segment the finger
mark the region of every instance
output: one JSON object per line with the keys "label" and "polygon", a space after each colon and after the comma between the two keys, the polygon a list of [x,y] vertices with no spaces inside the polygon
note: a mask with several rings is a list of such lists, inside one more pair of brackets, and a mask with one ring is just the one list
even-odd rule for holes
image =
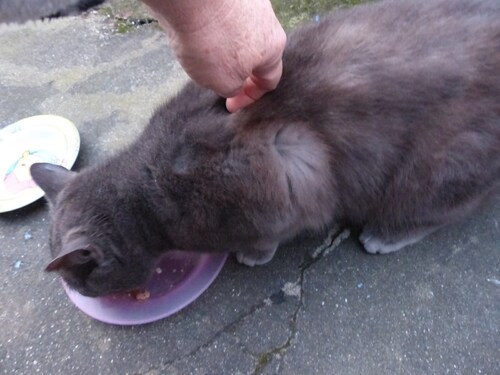
{"label": "finger", "polygon": [[281,78],[283,68],[281,54],[278,59],[269,64],[263,66],[253,70],[251,78],[254,85],[265,92],[270,91],[276,88]]}
{"label": "finger", "polygon": [[243,87],[237,95],[229,98],[226,102],[226,108],[231,112],[235,112],[251,104],[257,100],[268,91],[258,87],[252,77],[248,77],[245,81]]}
{"label": "finger", "polygon": [[203,86],[205,87],[212,90],[219,96],[226,98],[232,98],[238,96],[243,90],[243,84],[239,87],[235,88],[236,82],[235,84],[231,86],[227,85],[223,86],[219,82],[215,83],[210,83]]}
{"label": "finger", "polygon": [[280,59],[278,63],[271,71],[266,72],[264,76],[257,76],[253,75],[246,80],[242,89],[236,96],[228,98],[226,102],[226,107],[229,112],[235,112],[251,104],[259,99],[266,93],[276,88],[277,84],[278,84],[282,74],[282,62]]}
{"label": "finger", "polygon": [[226,107],[228,111],[232,113],[237,111],[255,102],[256,99],[253,98],[247,95],[246,95],[244,90],[241,90],[240,93],[233,97],[227,99],[226,102]]}

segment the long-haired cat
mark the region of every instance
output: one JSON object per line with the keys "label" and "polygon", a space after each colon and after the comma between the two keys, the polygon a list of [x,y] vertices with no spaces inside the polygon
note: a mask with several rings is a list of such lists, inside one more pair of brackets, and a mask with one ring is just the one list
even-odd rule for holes
{"label": "long-haired cat", "polygon": [[157,257],[171,249],[235,252],[239,261],[249,265],[268,263],[279,244],[303,231],[340,223],[361,228],[360,240],[369,253],[387,253],[411,244],[437,229],[469,214],[497,191],[500,183],[500,2],[496,0],[447,0],[429,1],[385,1],[337,11],[317,23],[309,24],[290,35],[284,58],[284,74],[277,89],[235,115],[226,112],[223,99],[191,83],[156,112],[140,137],[129,147],[108,160],[75,173],[49,164],[33,164],[32,176],[45,191],[52,215],[50,238],[53,259],[46,270],[59,272],[69,285],[84,295],[94,296],[130,290],[141,286],[148,278]]}

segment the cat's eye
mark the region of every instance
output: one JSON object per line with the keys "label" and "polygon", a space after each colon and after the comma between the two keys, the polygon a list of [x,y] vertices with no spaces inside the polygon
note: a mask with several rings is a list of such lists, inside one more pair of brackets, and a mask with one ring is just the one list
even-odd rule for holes
{"label": "cat's eye", "polygon": [[92,252],[90,250],[86,249],[83,249],[80,251],[80,255],[83,257],[87,258],[91,256]]}
{"label": "cat's eye", "polygon": [[79,261],[86,262],[92,259],[93,257],[92,251],[88,249],[81,249],[77,251],[76,250],[75,255],[79,258],[76,258],[81,260]]}

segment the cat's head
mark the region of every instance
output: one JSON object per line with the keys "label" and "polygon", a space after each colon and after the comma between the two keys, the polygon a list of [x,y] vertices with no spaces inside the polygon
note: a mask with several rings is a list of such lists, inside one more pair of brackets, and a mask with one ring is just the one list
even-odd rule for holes
{"label": "cat's head", "polygon": [[129,291],[142,286],[149,278],[155,259],[149,252],[141,248],[140,239],[134,240],[134,223],[128,223],[126,214],[120,211],[119,204],[111,208],[109,204],[109,196],[117,194],[109,187],[102,187],[102,190],[91,188],[92,173],[78,173],[69,171],[62,167],[46,163],[34,163],[31,168],[31,174],[36,183],[45,191],[51,213],[50,246],[53,259],[46,268],[47,271],[57,271],[69,286],[85,296],[97,296]]}

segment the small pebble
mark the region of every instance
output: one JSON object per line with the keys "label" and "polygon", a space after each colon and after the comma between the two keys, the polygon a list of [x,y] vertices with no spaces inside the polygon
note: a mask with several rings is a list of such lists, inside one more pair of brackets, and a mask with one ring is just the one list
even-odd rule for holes
{"label": "small pebble", "polygon": [[162,269],[159,267],[157,267],[155,271],[157,274],[161,274],[162,273]]}
{"label": "small pebble", "polygon": [[28,231],[24,233],[24,240],[28,240],[32,238],[32,235],[30,231]]}
{"label": "small pebble", "polygon": [[21,265],[22,262],[19,260],[17,261],[16,262],[14,266],[14,268],[19,269]]}
{"label": "small pebble", "polygon": [[498,286],[500,286],[500,280],[499,280],[495,278],[488,278],[487,281],[492,283]]}

